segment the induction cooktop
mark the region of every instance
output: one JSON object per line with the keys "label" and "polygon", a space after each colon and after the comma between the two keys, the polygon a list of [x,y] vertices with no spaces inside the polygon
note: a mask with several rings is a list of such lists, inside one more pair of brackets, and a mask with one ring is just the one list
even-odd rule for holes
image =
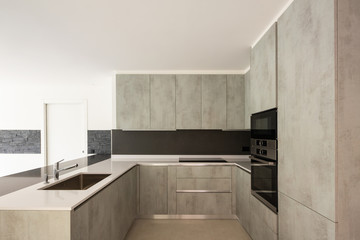
{"label": "induction cooktop", "polygon": [[208,163],[208,162],[212,163],[221,162],[227,162],[227,161],[221,158],[179,158],[179,162],[204,162]]}

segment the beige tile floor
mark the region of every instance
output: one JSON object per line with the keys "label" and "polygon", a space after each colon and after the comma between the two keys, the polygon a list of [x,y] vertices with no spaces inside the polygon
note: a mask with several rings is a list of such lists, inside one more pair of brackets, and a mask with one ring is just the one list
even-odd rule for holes
{"label": "beige tile floor", "polygon": [[159,220],[137,219],[124,240],[252,240],[237,220]]}

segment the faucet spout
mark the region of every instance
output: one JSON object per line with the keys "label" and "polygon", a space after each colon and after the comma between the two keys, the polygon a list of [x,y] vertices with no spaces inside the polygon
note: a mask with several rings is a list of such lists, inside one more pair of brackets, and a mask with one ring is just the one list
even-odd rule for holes
{"label": "faucet spout", "polygon": [[62,161],[64,160],[62,160],[54,164],[54,178],[55,180],[59,180],[59,173],[62,171],[68,170],[73,168],[78,167],[78,164],[75,164],[68,167],[62,168],[64,169],[59,169],[59,163]]}

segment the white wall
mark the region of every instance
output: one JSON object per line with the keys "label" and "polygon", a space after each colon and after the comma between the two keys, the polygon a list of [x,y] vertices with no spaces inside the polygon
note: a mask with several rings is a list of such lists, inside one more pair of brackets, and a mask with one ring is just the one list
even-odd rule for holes
{"label": "white wall", "polygon": [[[81,84],[51,84],[43,85],[37,84],[29,85],[25,84],[19,85],[1,85],[0,92],[0,130],[17,130],[22,129],[41,130],[43,134],[44,123],[44,119],[43,106],[44,100],[78,100],[83,99],[87,100],[88,110],[88,130],[108,130],[112,128],[112,84],[111,79],[104,79],[103,83],[94,85]],[[42,166],[44,161],[43,150],[43,135],[42,136],[42,154],[0,154],[0,176],[35,168]]]}

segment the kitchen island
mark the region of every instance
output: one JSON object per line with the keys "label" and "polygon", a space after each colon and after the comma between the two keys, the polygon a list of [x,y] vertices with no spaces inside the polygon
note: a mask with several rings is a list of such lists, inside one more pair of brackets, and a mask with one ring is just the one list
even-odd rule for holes
{"label": "kitchen island", "polygon": [[[186,215],[190,218],[236,218],[237,212],[236,186],[239,179],[235,177],[236,170],[240,169],[250,178],[248,166],[250,161],[243,156],[223,157],[230,162],[222,163],[179,163],[179,156],[114,156],[110,159],[61,175],[58,181],[50,180],[49,185],[42,182],[0,197],[0,239],[97,239],[101,238],[112,239],[123,239],[132,223],[136,217],[180,218]],[[98,174],[110,174],[110,175],[86,190],[38,190],[67,179],[79,173]],[[183,211],[177,213],[177,209]]]}

